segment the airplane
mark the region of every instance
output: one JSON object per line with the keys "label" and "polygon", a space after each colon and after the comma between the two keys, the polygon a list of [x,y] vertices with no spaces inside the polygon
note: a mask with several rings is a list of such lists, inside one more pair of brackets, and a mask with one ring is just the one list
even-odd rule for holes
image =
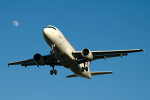
{"label": "airplane", "polygon": [[50,65],[52,68],[53,69],[49,71],[51,75],[55,74],[55,75],[57,74],[57,70],[53,68],[56,66],[63,66],[69,69],[75,74],[66,76],[67,78],[76,77],[81,77],[85,78],[90,79],[93,77],[91,76],[107,74],[111,74],[114,72],[110,71],[94,72],[92,72],[90,71],[89,64],[91,62],[98,59],[104,59],[106,60],[107,58],[116,57],[121,56],[119,57],[127,56],[129,52],[130,53],[145,51],[143,49],[139,49],[123,50],[118,50],[100,51],[91,51],[87,48],[85,48],[81,51],[76,51],[72,45],[70,43],[65,37],[59,29],[53,26],[49,25],[43,29],[43,37],[46,42],[51,48],[50,54],[43,56],[42,55],[38,53],[33,56],[33,58],[21,61],[13,62],[12,63],[8,63],[8,67],[10,65],[19,65],[27,67],[27,66],[31,66],[36,65],[39,67],[39,66]]}

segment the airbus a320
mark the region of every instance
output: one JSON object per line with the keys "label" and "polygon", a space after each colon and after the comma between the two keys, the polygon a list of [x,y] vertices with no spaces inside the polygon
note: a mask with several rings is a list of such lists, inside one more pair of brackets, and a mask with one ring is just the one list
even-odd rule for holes
{"label": "airbus a320", "polygon": [[35,65],[39,66],[50,65],[52,68],[53,69],[49,71],[51,75],[55,74],[55,75],[57,74],[57,70],[53,68],[56,66],[63,66],[66,68],[70,69],[74,74],[72,75],[66,76],[67,78],[76,77],[83,77],[89,79],[90,79],[95,75],[110,74],[114,73],[111,71],[93,72],[90,71],[89,67],[89,63],[95,60],[100,59],[104,59],[106,60],[107,58],[116,57],[121,56],[119,57],[127,56],[129,52],[130,53],[145,51],[143,49],[139,49],[123,50],[119,50],[101,51],[91,51],[87,48],[85,48],[81,51],[76,51],[73,47],[61,32],[58,28],[57,28],[53,26],[49,25],[43,29],[43,37],[46,42],[51,48],[50,54],[43,56],[40,54],[35,54],[32,59],[31,59],[20,61],[9,63],[8,62],[8,66],[11,65],[19,65],[27,67],[27,66],[31,66]]}

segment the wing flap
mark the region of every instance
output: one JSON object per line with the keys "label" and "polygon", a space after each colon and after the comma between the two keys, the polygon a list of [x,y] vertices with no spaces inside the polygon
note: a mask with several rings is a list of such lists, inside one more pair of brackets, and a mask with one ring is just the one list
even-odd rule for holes
{"label": "wing flap", "polygon": [[123,55],[117,54],[106,54],[105,56],[103,55],[98,55],[94,56],[93,60],[100,59],[104,59],[113,57],[126,56],[129,54],[121,54]]}

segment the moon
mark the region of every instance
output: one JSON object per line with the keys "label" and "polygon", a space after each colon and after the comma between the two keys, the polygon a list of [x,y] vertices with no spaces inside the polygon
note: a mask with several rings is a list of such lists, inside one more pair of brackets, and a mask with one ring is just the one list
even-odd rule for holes
{"label": "moon", "polygon": [[19,25],[19,22],[17,21],[13,21],[13,25],[16,27],[20,26]]}

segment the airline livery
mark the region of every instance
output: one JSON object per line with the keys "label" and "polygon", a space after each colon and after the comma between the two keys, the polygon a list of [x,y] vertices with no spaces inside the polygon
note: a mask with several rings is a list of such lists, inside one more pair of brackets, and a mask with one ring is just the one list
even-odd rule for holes
{"label": "airline livery", "polygon": [[43,56],[40,54],[35,54],[32,59],[25,60],[16,62],[8,63],[8,67],[10,65],[19,65],[27,67],[28,66],[37,65],[39,68],[39,66],[50,65],[52,68],[53,69],[49,71],[51,75],[55,74],[55,75],[57,74],[57,70],[54,69],[55,66],[63,66],[66,68],[70,69],[74,74],[72,75],[66,76],[67,78],[74,77],[83,77],[88,79],[92,79],[90,78],[95,75],[109,74],[113,73],[112,71],[98,72],[91,72],[89,68],[89,62],[91,62],[94,60],[100,59],[104,59],[106,60],[108,58],[122,56],[120,57],[127,56],[129,52],[130,53],[145,51],[142,49],[123,50],[99,51],[91,51],[87,48],[86,48],[81,51],[76,51],[73,47],[61,32],[59,29],[53,26],[48,25],[48,26],[43,29],[43,35],[44,39],[47,43],[52,49],[52,51],[50,51],[50,54]]}

